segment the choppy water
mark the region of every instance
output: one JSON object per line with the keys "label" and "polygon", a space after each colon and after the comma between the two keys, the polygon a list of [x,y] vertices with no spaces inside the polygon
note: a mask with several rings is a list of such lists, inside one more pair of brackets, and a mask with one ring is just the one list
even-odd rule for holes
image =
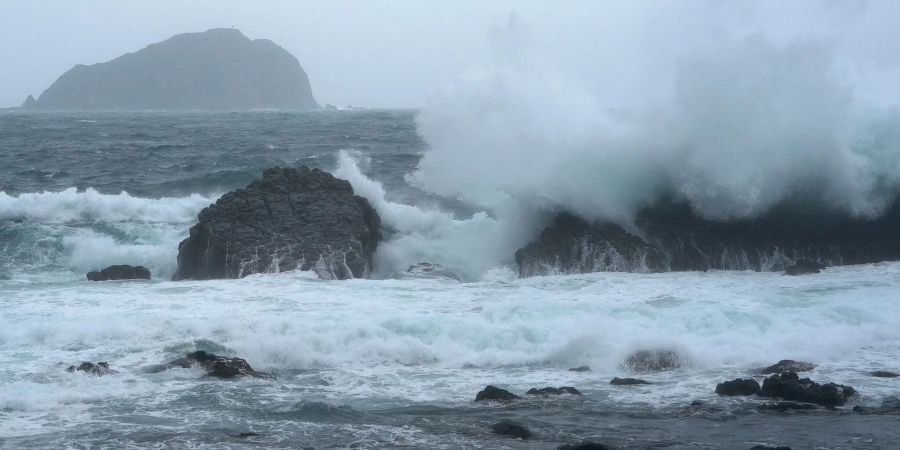
{"label": "choppy water", "polygon": [[[887,408],[900,393],[900,380],[868,377],[870,370],[900,370],[900,263],[832,268],[817,276],[787,278],[775,273],[729,272],[652,274],[603,274],[516,279],[511,269],[497,266],[464,283],[419,280],[358,280],[326,283],[305,273],[258,275],[239,280],[170,283],[178,245],[199,210],[226,190],[243,185],[271,165],[307,164],[334,171],[340,149],[359,152],[362,172],[383,184],[391,202],[438,206],[466,218],[466,206],[429,196],[406,183],[425,146],[416,133],[412,111],[311,113],[0,115],[0,304],[0,445],[10,448],[123,447],[194,448],[249,447],[549,448],[590,438],[620,448],[747,448],[760,443],[791,445],[795,448],[894,448],[900,437],[896,425],[900,410]],[[759,398],[717,398],[714,385],[787,357],[821,364],[809,377],[856,386],[860,398],[843,409],[780,413],[759,411]],[[244,357],[257,369],[277,374],[277,380],[213,381],[194,368],[147,374],[140,368],[169,360],[196,349]],[[636,387],[609,386],[612,376],[632,376],[620,364],[631,351],[644,348],[676,349],[688,362],[681,370],[640,376],[655,384]],[[475,404],[474,395],[489,383],[520,393],[532,387],[571,385],[585,396],[526,400],[509,405]],[[116,262],[148,265],[156,276],[150,282],[85,282],[85,271]],[[491,434],[490,425],[506,417],[521,421],[537,434],[525,442]],[[120,373],[99,378],[63,370],[82,361],[107,361]],[[575,373],[567,368],[590,364],[592,372]],[[868,408],[873,414],[853,413],[855,404]],[[703,408],[687,408],[694,399],[706,402]]]}

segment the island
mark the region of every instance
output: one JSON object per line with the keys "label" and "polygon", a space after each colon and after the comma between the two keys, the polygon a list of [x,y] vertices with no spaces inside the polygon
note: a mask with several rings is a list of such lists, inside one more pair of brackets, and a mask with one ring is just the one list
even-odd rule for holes
{"label": "island", "polygon": [[270,40],[262,39],[251,40],[236,29],[218,28],[203,32],[180,34],[104,63],[75,66],[61,76],[36,99],[30,95],[20,109],[27,110],[63,111],[184,110],[250,110],[259,109],[304,110],[317,109],[318,105],[313,96],[307,75],[296,58],[287,51]]}

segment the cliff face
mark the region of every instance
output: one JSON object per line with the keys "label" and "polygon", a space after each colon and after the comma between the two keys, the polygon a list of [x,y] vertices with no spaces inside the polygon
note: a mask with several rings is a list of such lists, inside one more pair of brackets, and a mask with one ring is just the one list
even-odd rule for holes
{"label": "cliff face", "polygon": [[213,29],[205,32],[181,34],[133,53],[126,54],[108,62],[90,65],[77,65],[64,74],[35,101],[26,103],[22,108],[42,110],[143,110],[150,109],[173,110],[208,109],[216,110],[231,109],[239,110],[269,108],[300,110],[317,108],[306,74],[295,57],[269,40],[250,40],[236,29]]}

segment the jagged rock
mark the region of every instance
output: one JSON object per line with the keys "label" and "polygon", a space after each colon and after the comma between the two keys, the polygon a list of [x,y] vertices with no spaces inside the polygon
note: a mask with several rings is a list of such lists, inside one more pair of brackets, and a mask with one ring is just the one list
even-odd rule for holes
{"label": "jagged rock", "polygon": [[568,370],[572,372],[590,372],[591,370],[590,366],[578,366],[580,367],[569,368]]}
{"label": "jagged rock", "polygon": [[496,401],[505,402],[522,398],[506,390],[489,385],[481,391],[477,393],[475,400],[476,402],[485,401]]}
{"label": "jagged rock", "polygon": [[602,444],[594,442],[589,441],[585,441],[580,443],[574,444],[567,444],[557,447],[557,450],[611,450],[611,448]]}
{"label": "jagged rock", "polygon": [[577,389],[573,387],[564,386],[558,388],[550,387],[546,387],[538,389],[536,388],[529,389],[525,394],[532,395],[560,395],[564,394],[579,395],[583,395]]}
{"label": "jagged rock", "polygon": [[90,362],[83,362],[78,366],[69,366],[66,370],[69,372],[74,372],[79,371],[98,376],[101,376],[109,374],[114,374],[118,373],[116,370],[110,369],[107,362],[99,362],[95,364]]}
{"label": "jagged rock", "polygon": [[295,57],[271,41],[263,39],[251,40],[235,29],[220,28],[198,33],[184,33],[106,62],[90,65],[77,65],[62,75],[34,101],[26,103],[27,109],[54,110],[246,110],[268,108],[304,110],[317,108],[306,74]]}
{"label": "jagged rock", "polygon": [[150,369],[151,372],[157,372],[177,367],[184,368],[188,368],[196,366],[202,367],[206,371],[208,376],[220,378],[234,378],[244,376],[265,379],[275,379],[271,374],[256,371],[242,358],[220,356],[203,351],[197,351],[189,353],[184,357]]}
{"label": "jagged rock", "polygon": [[738,378],[730,381],[726,381],[717,385],[715,390],[716,394],[726,396],[743,396],[756,394],[760,389],[759,383],[753,379],[742,379]]}
{"label": "jagged rock", "polygon": [[872,371],[874,372],[870,372],[870,376],[874,377],[887,378],[893,378],[900,377],[900,373],[893,372],[887,371]]}
{"label": "jagged rock", "polygon": [[87,274],[87,280],[92,281],[126,280],[133,279],[151,279],[151,274],[150,270],[142,266],[118,265],[113,265],[98,271],[92,271]]}
{"label": "jagged rock", "polygon": [[816,405],[808,403],[788,402],[778,402],[776,403],[764,404],[758,407],[761,410],[772,411],[784,412],[790,410],[814,410],[818,408]]}
{"label": "jagged rock", "polygon": [[636,373],[644,373],[671,370],[680,368],[682,364],[681,359],[676,352],[669,350],[654,351],[644,350],[640,350],[628,356],[623,363],[624,367]]}
{"label": "jagged rock", "polygon": [[828,407],[842,406],[848,400],[856,395],[856,391],[851,387],[832,383],[820,384],[812,381],[808,378],[800,379],[795,372],[786,372],[773,375],[765,379],[758,394],[763,397],[770,397],[779,398],[790,401],[796,401],[816,404]]}
{"label": "jagged rock", "polygon": [[610,381],[610,385],[625,386],[641,385],[652,384],[647,381],[641,379],[631,378],[621,378],[615,377]]}
{"label": "jagged rock", "polygon": [[799,372],[812,371],[817,367],[816,364],[806,362],[790,360],[781,360],[773,365],[760,369],[759,374],[779,374],[785,372]]}
{"label": "jagged rock", "polygon": [[395,272],[391,277],[395,279],[433,279],[455,281],[462,281],[456,274],[449,269],[438,264],[434,264],[426,262],[411,265],[405,272]]}
{"label": "jagged rock", "polygon": [[642,272],[647,273],[667,271],[666,256],[659,250],[614,224],[592,224],[569,214],[560,214],[555,219],[553,224],[542,231],[537,239],[517,251],[515,257],[521,277],[600,272]]}
{"label": "jagged rock", "polygon": [[492,430],[495,434],[523,439],[528,439],[533,436],[533,433],[525,426],[519,423],[508,420],[504,420],[493,425]]}
{"label": "jagged rock", "polygon": [[28,95],[28,96],[21,106],[22,109],[30,109],[34,108],[36,104],[36,100],[35,99],[32,95]]}
{"label": "jagged rock", "polygon": [[172,280],[199,279],[240,278],[250,274],[294,270],[313,270],[323,279],[365,278],[372,272],[372,255],[380,238],[380,217],[365,199],[355,195],[349,183],[320,170],[302,167],[296,168],[274,168],[265,170],[262,179],[253,182],[245,188],[229,192],[198,214],[199,222],[190,229],[190,236],[179,244],[178,267]]}
{"label": "jagged rock", "polygon": [[785,267],[784,275],[789,275],[793,276],[807,274],[815,274],[820,273],[821,270],[825,269],[825,265],[811,260],[801,259],[792,265]]}

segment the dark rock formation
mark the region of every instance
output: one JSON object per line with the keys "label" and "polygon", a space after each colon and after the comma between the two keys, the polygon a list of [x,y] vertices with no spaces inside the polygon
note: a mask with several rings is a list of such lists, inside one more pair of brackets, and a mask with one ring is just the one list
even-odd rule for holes
{"label": "dark rock formation", "polygon": [[790,401],[796,401],[816,404],[828,407],[842,406],[848,400],[856,395],[856,391],[851,387],[832,383],[820,384],[812,381],[808,378],[800,379],[795,372],[785,372],[785,373],[773,375],[765,379],[759,392],[759,396],[779,398]]}
{"label": "dark rock formation", "polygon": [[610,385],[624,386],[643,385],[650,384],[649,382],[641,379],[631,378],[621,378],[615,377],[610,381]]}
{"label": "dark rock formation", "polygon": [[874,371],[869,373],[871,377],[890,378],[895,378],[900,377],[900,373],[893,372],[887,371]]}
{"label": "dark rock formation", "polygon": [[245,188],[229,192],[198,214],[199,222],[190,229],[190,236],[179,244],[178,267],[173,280],[195,279],[239,278],[253,273],[276,272],[291,270],[313,270],[323,279],[365,278],[372,270],[372,255],[380,238],[380,218],[365,199],[355,195],[350,184],[318,169],[300,168],[274,168],[265,170],[262,179],[253,182]]}
{"label": "dark rock formation", "polygon": [[790,360],[782,360],[773,365],[760,369],[759,374],[779,374],[785,372],[800,372],[811,371],[816,368],[816,364],[806,362]]}
{"label": "dark rock formation", "polygon": [[28,96],[21,106],[22,109],[27,109],[35,107],[36,102],[35,98],[31,95],[28,95]]}
{"label": "dark rock formation", "polygon": [[580,367],[569,368],[568,370],[572,372],[590,372],[591,370],[590,366],[578,366]]}
{"label": "dark rock formation", "polygon": [[87,280],[92,281],[126,280],[133,279],[151,279],[151,274],[150,270],[142,266],[118,265],[113,265],[98,271],[92,271],[87,274]]}
{"label": "dark rock formation", "polygon": [[565,394],[578,395],[582,395],[580,391],[573,387],[564,386],[557,388],[552,387],[536,388],[529,389],[525,394],[532,395],[540,395],[544,396],[551,395],[560,395]]}
{"label": "dark rock formation", "polygon": [[785,267],[784,275],[794,276],[808,274],[815,274],[820,273],[821,270],[825,269],[825,265],[817,262],[805,259],[801,259],[792,265]]}
{"label": "dark rock formation", "polygon": [[657,351],[641,350],[628,356],[622,365],[629,370],[636,373],[641,373],[656,372],[676,369],[682,366],[682,361],[676,352],[668,350]]}
{"label": "dark rock formation", "polygon": [[250,40],[236,29],[213,29],[205,32],[181,34],[133,53],[126,54],[108,62],[89,65],[77,65],[65,73],[34,101],[25,103],[22,108],[44,110],[190,110],[194,109],[243,110],[270,108],[297,110],[314,109],[318,107],[313,97],[306,74],[295,57],[269,40]]}
{"label": "dark rock formation", "polygon": [[801,261],[810,261],[822,266],[868,263],[900,259],[900,203],[893,204],[877,219],[862,218],[800,204],[782,205],[757,218],[715,221],[700,217],[685,203],[662,201],[652,207],[639,211],[632,229],[626,230],[612,223],[588,223],[563,212],[534,241],[515,253],[522,277],[562,273],[574,273],[612,271],[644,272],[702,270],[732,270],[783,271]]}
{"label": "dark rock formation", "polygon": [[517,438],[524,439],[530,439],[534,434],[525,426],[519,423],[508,420],[504,420],[491,426],[492,430],[495,434]]}
{"label": "dark rock formation", "polygon": [[208,376],[227,379],[246,376],[264,379],[273,379],[274,377],[270,374],[256,371],[242,358],[220,356],[203,351],[196,351],[188,354],[184,357],[153,368],[149,371],[157,372],[174,368],[188,368],[196,366],[200,367],[207,371]]}
{"label": "dark rock formation", "polygon": [[495,401],[506,402],[522,398],[506,390],[489,385],[476,394],[475,402],[486,401]]}
{"label": "dark rock formation", "polygon": [[591,224],[570,214],[559,214],[551,226],[543,230],[538,238],[515,253],[515,257],[521,277],[561,274],[570,274],[600,272],[660,272],[668,270],[664,254],[638,237],[630,234],[620,227],[612,224]]}
{"label": "dark rock formation", "polygon": [[567,444],[557,447],[557,450],[610,450],[612,448],[599,443],[589,441],[585,441],[580,443],[574,444]]}
{"label": "dark rock formation", "polygon": [[116,370],[110,369],[107,362],[99,362],[95,364],[90,362],[83,362],[78,366],[69,366],[66,370],[69,372],[74,372],[79,371],[98,376],[101,376],[109,374],[114,374],[118,373]]}
{"label": "dark rock formation", "polygon": [[717,385],[715,390],[716,394],[726,396],[743,396],[756,394],[760,389],[759,383],[753,379],[742,379],[738,378],[730,381],[726,381]]}
{"label": "dark rock formation", "polygon": [[426,262],[411,265],[405,272],[397,272],[393,274],[392,278],[399,279],[433,279],[455,281],[462,281],[456,274],[449,269],[443,266]]}

